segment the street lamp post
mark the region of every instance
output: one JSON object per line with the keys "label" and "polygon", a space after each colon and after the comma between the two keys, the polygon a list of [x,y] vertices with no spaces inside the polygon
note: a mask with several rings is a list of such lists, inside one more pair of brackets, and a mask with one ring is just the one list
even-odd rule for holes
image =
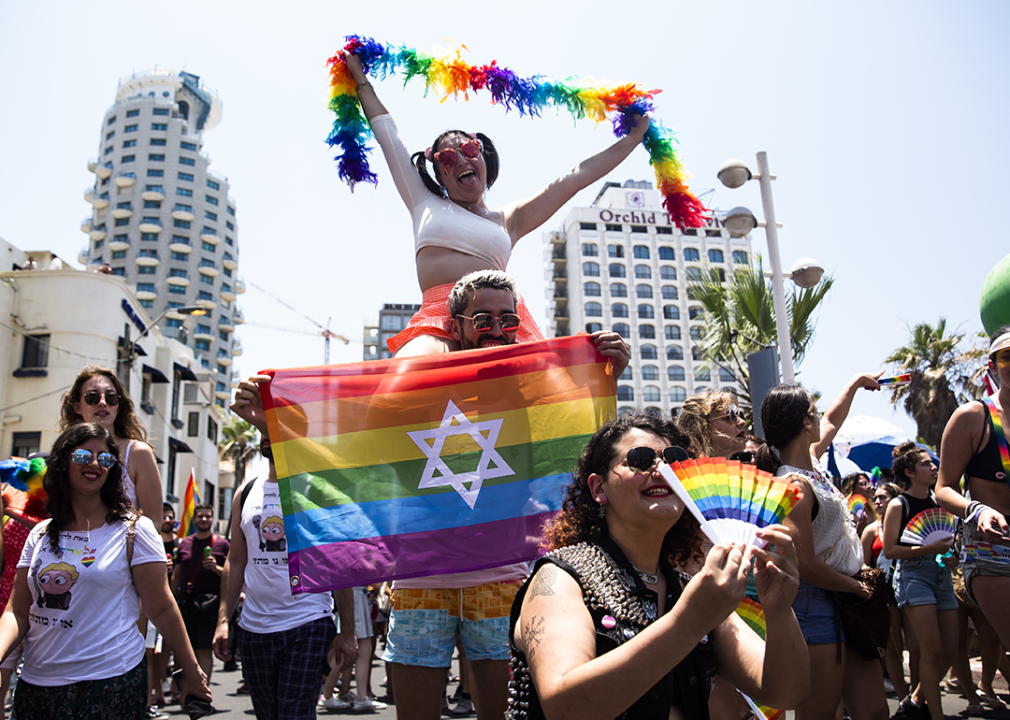
{"label": "street lamp post", "polygon": [[[748,209],[741,207],[732,209],[727,215],[725,226],[733,237],[743,237],[759,224],[764,226],[767,239],[781,368],[783,382],[790,385],[795,384],[795,376],[788,318],[785,303],[782,267],[777,235],[777,225],[774,212],[771,182],[776,177],[770,174],[766,152],[757,152],[758,176],[765,219],[765,223],[759,223]],[[726,160],[718,173],[718,178],[727,188],[736,189],[755,177],[743,162],[737,159]],[[788,276],[802,288],[814,287],[824,272],[813,259],[805,258],[796,263]]]}
{"label": "street lamp post", "polygon": [[184,307],[167,309],[148,324],[144,331],[137,336],[136,340],[131,340],[129,324],[126,324],[124,332],[124,346],[118,362],[125,366],[126,373],[118,372],[121,380],[125,383],[129,382],[128,377],[136,357],[135,348],[135,343],[146,335],[164,318],[170,314],[189,316],[202,316],[208,312],[205,308],[198,306],[188,306]]}

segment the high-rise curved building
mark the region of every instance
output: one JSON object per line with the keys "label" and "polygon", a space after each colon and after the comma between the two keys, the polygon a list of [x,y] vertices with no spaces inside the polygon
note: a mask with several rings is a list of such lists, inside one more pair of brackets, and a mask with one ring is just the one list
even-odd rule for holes
{"label": "high-rise curved building", "polygon": [[[85,198],[94,208],[81,227],[90,239],[77,260],[93,268],[109,263],[113,274],[123,276],[152,318],[167,312],[158,329],[192,347],[203,369],[214,374],[217,405],[224,406],[229,396],[233,356],[241,354],[241,345],[233,333],[244,317],[234,301],[246,289],[237,274],[239,258],[238,225],[235,200],[230,197],[228,179],[209,170],[210,158],[203,150],[203,133],[221,122],[223,105],[215,93],[201,84],[197,75],[155,69],[120,79],[114,104],[107,110],[102,122],[98,157],[87,164],[95,176],[94,186],[85,190]],[[171,311],[191,306],[201,306],[207,314],[188,317]]]}

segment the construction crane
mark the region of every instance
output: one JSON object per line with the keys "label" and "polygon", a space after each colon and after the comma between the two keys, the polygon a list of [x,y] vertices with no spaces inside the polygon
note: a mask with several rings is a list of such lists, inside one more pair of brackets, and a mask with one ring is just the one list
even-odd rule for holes
{"label": "construction crane", "polygon": [[350,343],[349,339],[344,336],[331,332],[329,328],[332,317],[328,317],[325,327],[318,322],[264,288],[254,283],[249,283],[252,287],[267,295],[282,305],[310,322],[320,329],[317,331],[299,330],[253,323],[246,324],[302,334],[321,335],[324,339],[324,365],[329,365],[330,349],[330,339],[342,340],[345,345]]}

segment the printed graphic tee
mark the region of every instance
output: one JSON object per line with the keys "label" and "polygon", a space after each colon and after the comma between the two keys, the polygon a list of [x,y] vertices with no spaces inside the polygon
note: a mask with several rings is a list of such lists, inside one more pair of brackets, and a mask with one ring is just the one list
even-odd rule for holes
{"label": "printed graphic tee", "polygon": [[[23,679],[38,686],[62,686],[86,680],[105,679],[121,675],[134,668],[144,656],[144,640],[136,626],[140,613],[139,599],[127,564],[126,540],[128,520],[121,520],[86,531],[60,533],[59,552],[55,551],[45,533],[50,521],[44,521],[30,531],[17,568],[28,568],[28,584],[32,600],[28,618]],[[165,557],[161,538],[150,519],[143,517],[136,523],[132,566],[155,562],[164,565]]]}

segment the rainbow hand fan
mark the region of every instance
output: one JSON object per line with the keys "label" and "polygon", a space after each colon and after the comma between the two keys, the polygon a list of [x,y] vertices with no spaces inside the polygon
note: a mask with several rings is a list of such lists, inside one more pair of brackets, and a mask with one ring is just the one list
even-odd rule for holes
{"label": "rainbow hand fan", "polygon": [[901,541],[907,543],[915,545],[929,545],[954,536],[957,528],[957,520],[953,515],[940,508],[929,508],[915,515],[907,524],[901,536]]}
{"label": "rainbow hand fan", "polygon": [[[759,603],[745,596],[741,601],[736,611],[744,621],[763,641],[766,637],[766,625],[763,610]],[[783,716],[784,711],[758,704],[745,694],[741,693],[758,720],[762,718],[766,720],[777,720]]]}
{"label": "rainbow hand fan", "polygon": [[863,518],[865,514],[866,502],[865,498],[857,493],[848,497],[848,504],[850,511],[857,520]]}
{"label": "rainbow hand fan", "polygon": [[756,540],[756,531],[768,525],[781,522],[799,500],[799,491],[785,480],[779,479],[750,465],[719,458],[702,458],[660,466],[660,473],[702,525],[701,529],[714,542],[739,542],[751,545],[765,545]]}

